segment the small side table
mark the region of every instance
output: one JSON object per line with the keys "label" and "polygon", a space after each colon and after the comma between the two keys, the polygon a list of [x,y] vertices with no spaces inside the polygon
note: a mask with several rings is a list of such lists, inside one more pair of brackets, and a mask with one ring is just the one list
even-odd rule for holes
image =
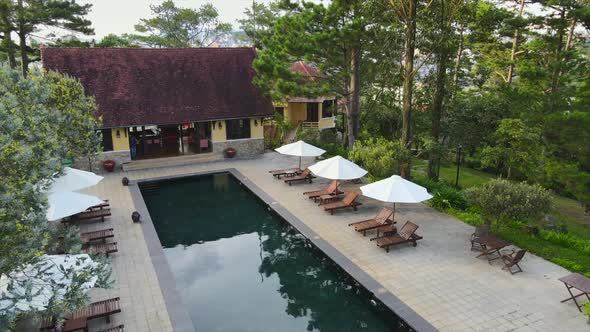
{"label": "small side table", "polygon": [[[570,297],[561,301],[561,303],[571,300],[573,300],[579,311],[582,312],[582,304],[579,304],[576,298],[585,295],[589,301],[590,299],[590,279],[577,273],[574,273],[558,279],[563,282],[569,293]],[[574,295],[571,290],[573,289],[571,288],[579,290],[581,293]]]}

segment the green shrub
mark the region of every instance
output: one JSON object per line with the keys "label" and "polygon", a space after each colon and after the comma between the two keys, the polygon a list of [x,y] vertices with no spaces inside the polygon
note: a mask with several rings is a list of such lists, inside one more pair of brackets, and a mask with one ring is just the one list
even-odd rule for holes
{"label": "green shrub", "polygon": [[433,195],[432,199],[428,201],[428,204],[436,209],[444,211],[451,208],[462,210],[466,209],[468,206],[464,193],[460,190],[444,182],[436,182],[426,178],[417,178],[419,177],[413,179],[413,181],[427,188],[429,192]]}
{"label": "green shrub", "polygon": [[400,163],[410,158],[407,149],[403,148],[398,141],[392,141],[381,138],[372,138],[367,140],[358,140],[349,154],[350,159],[364,168],[369,172],[369,179],[372,181],[383,179],[398,173]]}
{"label": "green shrub", "polygon": [[316,129],[301,129],[297,131],[296,136],[297,140],[302,140],[306,142],[307,143],[314,145],[319,145],[320,137],[320,132]]}
{"label": "green shrub", "polygon": [[550,193],[539,185],[531,185],[524,183],[516,183],[501,179],[493,179],[488,182],[480,186],[471,188],[465,190],[466,197],[468,202],[481,208],[484,217],[489,225],[494,220],[514,219],[519,220],[530,220],[538,218],[544,213],[550,210],[552,201]]}
{"label": "green shrub", "polygon": [[589,316],[590,316],[590,302],[586,302],[588,303],[585,303],[583,311],[584,315]]}
{"label": "green shrub", "polygon": [[547,230],[541,230],[539,234],[545,240],[558,245],[569,248],[577,250],[585,254],[590,255],[590,240],[581,239],[571,234]]}
{"label": "green shrub", "polygon": [[580,272],[583,270],[583,266],[567,259],[563,258],[556,257],[549,260],[571,271],[576,272]]}
{"label": "green shrub", "polygon": [[483,225],[484,221],[479,212],[474,210],[475,209],[470,208],[466,210],[460,210],[451,208],[445,211],[447,213],[461,220],[466,223],[474,226]]}
{"label": "green shrub", "polygon": [[319,135],[319,139],[322,143],[323,144],[338,144],[342,145],[338,138],[337,133],[335,128],[328,128],[330,129],[326,129],[320,130]]}

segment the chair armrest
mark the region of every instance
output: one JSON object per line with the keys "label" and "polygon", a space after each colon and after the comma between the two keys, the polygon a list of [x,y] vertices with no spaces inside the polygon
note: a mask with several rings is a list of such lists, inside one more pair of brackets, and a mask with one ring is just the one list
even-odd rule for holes
{"label": "chair armrest", "polygon": [[510,251],[507,250],[501,251],[502,256],[506,256],[512,258],[513,258],[513,255],[517,252],[513,249],[508,250]]}

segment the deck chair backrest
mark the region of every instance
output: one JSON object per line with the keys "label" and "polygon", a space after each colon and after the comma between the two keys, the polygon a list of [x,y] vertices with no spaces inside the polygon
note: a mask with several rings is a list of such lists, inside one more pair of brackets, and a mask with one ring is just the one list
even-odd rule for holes
{"label": "deck chair backrest", "polygon": [[302,173],[301,175],[302,177],[306,177],[310,175],[310,171],[307,167]]}
{"label": "deck chair backrest", "polygon": [[520,262],[524,256],[526,252],[526,250],[520,250],[518,251],[517,251],[512,262],[512,264],[516,264]]}
{"label": "deck chair backrest", "polygon": [[331,194],[335,192],[336,191],[338,186],[338,182],[334,180],[334,181],[331,182],[329,186],[328,186],[326,191]]}
{"label": "deck chair backrest", "polygon": [[398,233],[400,237],[401,237],[405,240],[409,240],[418,228],[419,226],[409,221],[407,221],[404,225],[399,231]]}
{"label": "deck chair backrest", "polygon": [[349,205],[353,203],[356,199],[358,197],[359,193],[355,191],[352,191],[347,194],[342,201],[344,204]]}
{"label": "deck chair backrest", "polygon": [[381,210],[375,218],[375,221],[380,224],[387,224],[389,219],[393,213],[393,211],[387,208],[382,208]]}

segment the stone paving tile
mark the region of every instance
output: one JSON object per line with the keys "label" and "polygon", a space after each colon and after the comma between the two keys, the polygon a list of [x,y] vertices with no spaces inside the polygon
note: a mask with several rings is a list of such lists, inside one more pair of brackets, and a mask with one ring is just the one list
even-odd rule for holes
{"label": "stone paving tile", "polygon": [[[476,259],[477,252],[470,251],[469,240],[473,227],[421,204],[398,204],[395,217],[399,224],[411,220],[420,226],[417,233],[425,237],[415,248],[409,245],[396,248],[387,253],[368,240],[370,236],[364,237],[347,227],[348,223],[373,217],[383,204],[363,197],[359,198],[363,204],[357,212],[344,211],[329,215],[301,195],[303,191],[324,186],[330,181],[318,178],[314,183],[289,186],[269,176],[268,170],[293,166],[297,159],[268,152],[259,158],[247,160],[233,160],[184,166],[107,174],[104,181],[86,192],[111,200],[114,215],[104,223],[83,225],[83,230],[114,226],[119,250],[112,258],[115,284],[113,289],[93,291],[92,297],[97,299],[109,296],[121,296],[123,313],[115,316],[114,324],[124,321],[128,331],[171,331],[172,327],[140,227],[130,222],[130,215],[134,208],[128,188],[121,186],[121,177],[126,176],[133,180],[233,168],[238,170],[343,254],[441,331],[551,331],[558,328],[562,331],[590,331],[590,325],[571,303],[561,305],[560,300],[566,297],[566,289],[556,279],[570,272],[554,264],[528,253],[521,264],[525,272],[513,275],[501,270],[501,264],[497,261],[490,265],[484,259]],[[342,187],[344,191],[358,188],[358,185],[345,182]],[[312,159],[304,158],[308,165],[312,163]]]}

